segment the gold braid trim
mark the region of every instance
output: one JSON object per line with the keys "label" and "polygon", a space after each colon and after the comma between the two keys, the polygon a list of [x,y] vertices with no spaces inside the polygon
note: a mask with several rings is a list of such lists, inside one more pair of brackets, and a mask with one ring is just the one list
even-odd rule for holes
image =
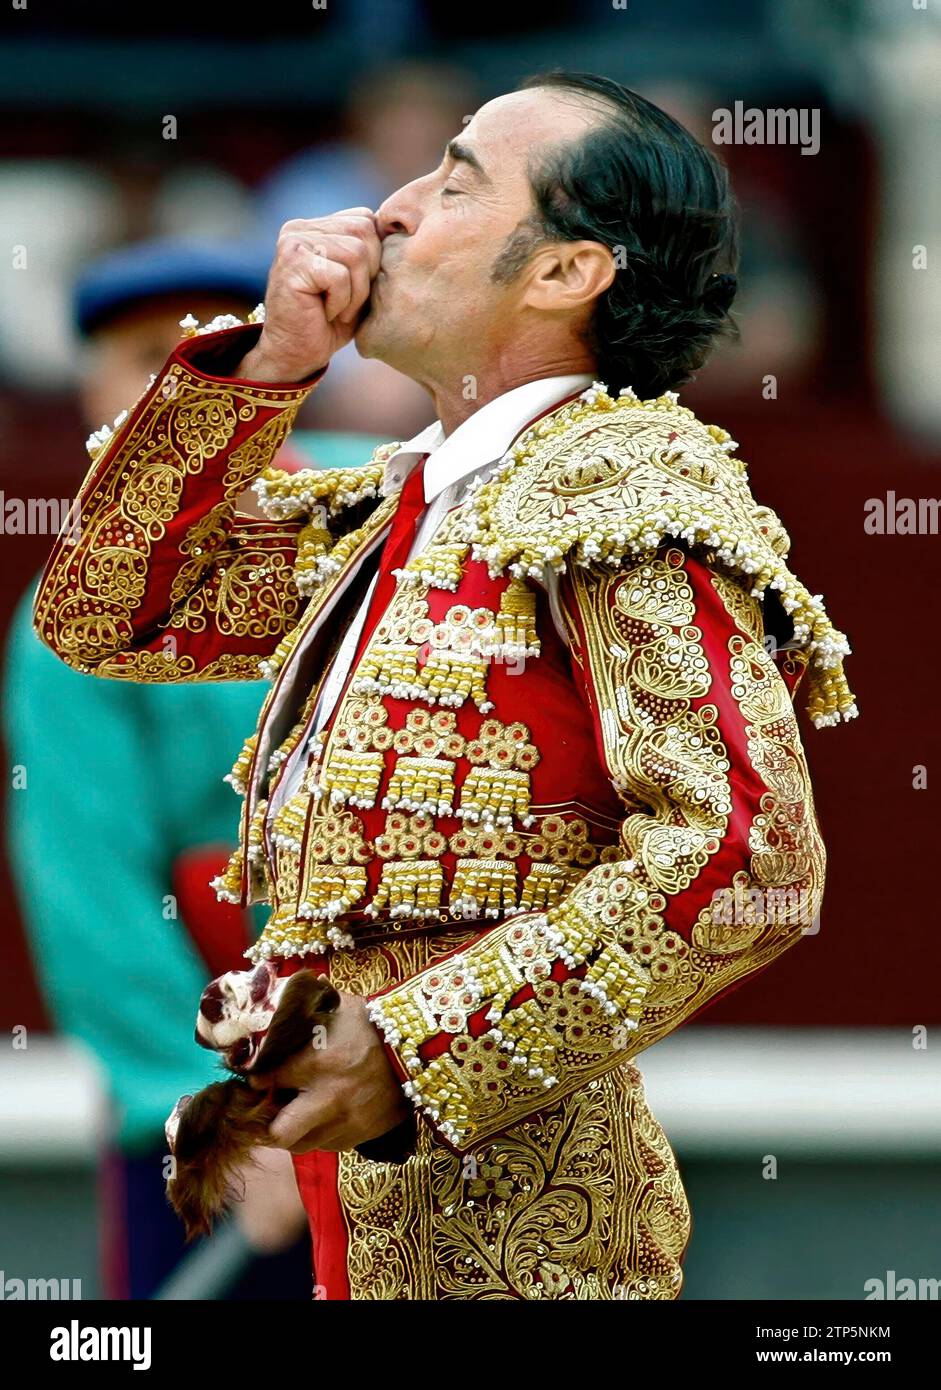
{"label": "gold braid trim", "polygon": [[361,530],[336,539],[328,527],[328,520],[368,499],[380,497],[387,459],[401,446],[394,442],[377,446],[368,464],[358,468],[305,469],[292,473],[273,467],[266,468],[252,484],[261,508],[268,517],[277,521],[306,515],[311,520],[300,530],[295,568],[295,583],[300,593],[306,596],[342,567],[356,546],[349,542],[361,539]]}
{"label": "gold braid trim", "polygon": [[791,541],[774,512],[754,502],[744,464],[730,456],[735,444],[723,429],[703,423],[671,393],[645,401],[626,391],[615,399],[597,382],[578,399],[538,422],[522,435],[485,484],[470,487],[470,503],[448,523],[438,542],[404,567],[403,582],[433,579],[452,588],[467,556],[486,562],[492,577],[506,572],[519,579],[542,578],[547,567],[561,573],[568,565],[620,564],[649,558],[670,537],[710,552],[711,560],[750,581],[754,598],[774,589],[794,626],[794,644],[808,652],[808,714],[818,728],[853,718],[858,711],[843,672],[843,658],[851,652],[846,637],[832,626],[819,595],[812,596],[785,564]]}
{"label": "gold braid trim", "polygon": [[257,744],[257,731],[246,739],[239,755],[230,772],[222,779],[231,785],[237,794],[244,797],[247,790],[247,779],[251,766]]}
{"label": "gold braid trim", "polygon": [[257,662],[257,672],[261,677],[273,681],[287,660],[299,640],[303,630],[303,624],[298,622],[279,642],[270,657],[262,659]]}
{"label": "gold braid trim", "polygon": [[393,496],[380,502],[378,506],[360,526],[340,537],[326,555],[321,555],[316,562],[317,570],[314,584],[310,575],[304,581],[298,574],[296,583],[301,592],[309,594],[318,584],[321,592],[311,602],[297,625],[281,639],[271,656],[257,662],[257,671],[263,677],[273,681],[277,676],[309,625],[330,594],[324,586],[326,581],[342,571],[362,545],[391,519],[397,504],[397,497]]}
{"label": "gold braid trim", "polygon": [[[587,1085],[621,1060],[628,1060],[691,1017],[720,992],[769,963],[814,926],[823,893],[826,861],[790,695],[765,647],[731,625],[725,629],[727,661],[709,665],[700,642],[696,594],[678,547],[623,574],[575,573],[572,587],[585,632],[581,653],[601,727],[605,769],[626,802],[619,843],[544,912],[523,914],[484,933],[437,967],[407,978],[368,1002],[368,1013],[408,1074],[405,1092],[451,1144],[465,1148]],[[736,780],[717,712],[721,703],[728,735],[747,749]],[[697,913],[683,897],[694,884],[713,893]],[[559,962],[572,974],[558,981]],[[474,1015],[490,1028],[470,1027]],[[514,1002],[527,984],[531,997]]]}

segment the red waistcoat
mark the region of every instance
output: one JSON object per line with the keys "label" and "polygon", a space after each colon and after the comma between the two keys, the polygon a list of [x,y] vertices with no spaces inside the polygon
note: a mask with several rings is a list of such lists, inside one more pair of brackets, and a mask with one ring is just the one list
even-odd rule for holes
{"label": "red waistcoat", "polygon": [[576,688],[567,647],[556,630],[544,590],[517,580],[490,577],[485,564],[468,560],[456,591],[401,585],[372,633],[363,638],[345,690],[318,741],[300,792],[274,815],[271,826],[275,915],[266,936],[300,950],[341,943],[339,924],[355,938],[357,923],[499,918],[517,911],[552,907],[592,865],[613,854],[624,807],[601,768],[590,711]]}

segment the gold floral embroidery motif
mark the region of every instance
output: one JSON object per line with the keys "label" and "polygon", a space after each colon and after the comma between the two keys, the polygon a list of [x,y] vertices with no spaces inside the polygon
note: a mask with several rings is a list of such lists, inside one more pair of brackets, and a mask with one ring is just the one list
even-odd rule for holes
{"label": "gold floral embroidery motif", "polygon": [[[704,909],[688,940],[665,924],[669,899],[692,884],[726,838],[731,808],[729,762],[712,705],[691,703],[709,695],[711,676],[700,667],[701,639],[681,551],[670,551],[622,576],[576,573],[571,583],[587,637],[583,655],[595,687],[609,768],[627,802],[620,859],[604,857],[545,915],[526,915],[495,927],[454,962],[492,1027],[472,1040],[458,1030],[449,1050],[424,1058],[422,1042],[446,1030],[419,978],[372,1001],[369,1012],[411,1075],[406,1090],[446,1137],[457,1146],[475,1143],[531,1111],[539,1094],[562,1096],[659,1039],[725,987],[771,961],[801,934],[793,914],[730,930]],[[752,882],[808,890],[812,903],[820,900],[824,862],[805,765],[786,689],[764,648],[737,633],[729,639],[731,692],[743,715],[750,760],[765,785],[749,838]],[[479,1053],[487,1038],[504,1082],[498,1087],[486,1087]],[[566,992],[548,989],[553,965],[559,961],[580,972]],[[650,646],[670,657],[673,647],[662,639],[672,630],[692,659],[645,661]],[[591,1004],[591,1026],[582,1018],[582,1038],[571,1030],[572,1002],[582,993]],[[511,1002],[524,983],[533,986],[533,997],[511,1008]],[[725,881],[735,887],[737,867]]]}
{"label": "gold floral embroidery motif", "polygon": [[189,527],[179,547],[181,553],[191,558],[180,567],[171,585],[170,598],[172,603],[177,604],[190,593],[213,563],[215,550],[223,545],[228,535],[231,510],[228,500],[223,500]]}
{"label": "gold floral embroidery motif", "polygon": [[466,756],[472,767],[463,784],[458,816],[473,823],[480,822],[510,828],[515,816],[525,827],[533,823],[530,813],[530,786],[529,773],[539,760],[538,750],[529,741],[529,730],[520,721],[507,726],[495,719],[487,719],[481,726],[478,737],[467,744]]}
{"label": "gold floral embroidery motif", "polygon": [[750,873],[736,874],[732,884],[700,914],[693,932],[694,943],[719,955],[741,952],[769,929],[811,931],[820,908],[826,861],[809,790],[809,777],[791,701],[772,660],[761,642],[737,635],[729,639],[731,688],[745,719],[749,758],[769,789],[762,797],[749,834]]}
{"label": "gold floral embroidery motif", "polygon": [[225,473],[223,477],[223,488],[227,499],[237,498],[260,474],[280,450],[293,424],[298,408],[272,417],[256,432],[229,454]]}
{"label": "gold floral embroidery motif", "polygon": [[[251,423],[261,410],[279,412],[258,430],[256,461],[261,467],[266,449],[276,450],[309,388],[286,391],[204,381],[177,362],[172,364],[131,430],[126,421],[97,453],[85,484],[81,536],[75,545],[60,540],[36,603],[35,624],[44,641],[78,669],[94,668],[112,677],[162,681],[193,678],[198,672],[191,656],[170,654],[148,662],[147,655],[129,651],[122,662],[115,656],[134,641],[132,618],[146,591],[150,553],[178,512],[187,478],[197,474],[229,444],[239,424]],[[183,538],[184,566],[173,589],[173,603],[182,599],[189,584],[198,585],[213,559],[211,551],[233,544],[232,563],[236,563],[238,540],[228,541],[219,505]],[[284,588],[261,601],[265,633],[281,634],[297,617],[297,595],[287,567],[283,572]],[[206,612],[228,615],[246,606],[226,596],[193,610],[193,622],[206,624]],[[242,658],[226,677],[218,664],[200,679],[254,677],[249,658]],[[259,548],[257,562],[273,564],[277,551]],[[292,550],[296,527],[285,529],[286,550]]]}
{"label": "gold floral embroidery motif", "polygon": [[[322,815],[316,811],[311,817],[305,850],[305,876],[302,886],[299,916],[321,917],[331,919],[341,915],[363,896],[366,888],[365,866],[372,857],[372,849],[363,836],[362,824],[353,812]],[[344,891],[334,900],[330,891],[338,879],[345,885]]]}
{"label": "gold floral embroidery motif", "polygon": [[[179,603],[167,626],[194,632],[205,631],[211,623],[220,634],[255,639],[278,638],[296,622],[301,602],[294,586],[293,565],[289,557],[275,550],[255,549],[245,546],[225,557],[215,556],[212,572],[190,596]],[[294,542],[293,534],[283,540]]]}
{"label": "gold floral embroidery motif", "polygon": [[[254,655],[224,654],[198,667],[195,659],[188,654],[175,655],[169,642],[166,648],[160,651],[141,650],[124,652],[99,661],[93,671],[96,676],[150,684],[180,683],[197,678],[202,682],[258,679],[258,660]],[[87,667],[80,665],[79,669],[87,672]]]}
{"label": "gold floral embroidery motif", "polygon": [[[703,423],[671,393],[644,402],[627,390],[615,399],[597,382],[579,398],[527,429],[485,484],[474,490],[465,513],[457,516],[447,539],[458,551],[447,560],[453,571],[469,553],[487,562],[491,575],[540,576],[547,566],[559,572],[601,565],[616,568],[640,562],[667,541],[682,541],[710,554],[713,561],[745,579],[755,599],[774,587],[794,626],[794,643],[814,656],[808,671],[809,715],[819,727],[854,718],[857,710],[842,668],[850,649],[846,639],[829,621],[819,596],[812,596],[785,565],[790,540],[775,513],[752,498],[745,465],[730,455],[737,446],[723,429]],[[421,558],[433,572],[436,563],[427,556]]]}
{"label": "gold floral embroidery motif", "polygon": [[395,858],[410,860],[429,857],[440,858],[447,848],[448,842],[445,836],[435,828],[433,818],[427,813],[406,816],[399,812],[394,812],[386,817],[384,832],[375,840],[374,845],[378,857],[387,860]]}
{"label": "gold floral embroidery motif", "polygon": [[[347,1266],[353,1300],[471,1299],[594,1300],[676,1299],[682,1287],[681,1259],[691,1234],[689,1208],[669,1144],[646,1104],[641,1076],[633,1066],[620,1066],[515,1124],[468,1155],[454,1154],[420,1118],[416,1151],[403,1165],[374,1163],[353,1152],[340,1154],[338,1188],[349,1235]],[[406,960],[402,941],[384,951],[342,958],[330,975],[338,988],[367,994],[434,963],[434,954],[452,948],[454,939],[414,944]],[[475,1043],[461,1036],[459,1042],[482,1068],[483,1085],[500,1089],[513,1063],[488,1037]],[[450,993],[455,1026],[474,1004],[474,995],[463,993],[465,982],[445,965],[437,979],[437,1004],[446,1014]],[[559,1005],[570,1031],[578,1028],[578,1017],[568,1017],[564,1003]]]}
{"label": "gold floral embroidery motif", "polygon": [[[699,629],[692,624],[695,609],[680,550],[668,550],[662,558],[639,566],[624,579],[597,585],[598,593],[585,593],[586,604],[596,604],[589,636],[589,654],[604,711],[602,717],[612,767],[618,783],[635,803],[652,806],[655,813],[627,817],[622,834],[641,860],[649,885],[671,895],[690,886],[722,842],[731,812],[728,758],[718,730],[716,708],[706,705],[693,710],[690,702],[709,693],[710,681]],[[613,606],[608,604],[608,588],[614,585]],[[673,810],[678,805],[683,807],[682,821]]]}
{"label": "gold floral embroidery motif", "polygon": [[306,787],[280,809],[272,822],[277,900],[276,911],[247,955],[254,960],[322,952],[332,946],[346,948],[353,944],[351,936],[333,924],[359,903],[367,891],[367,865],[374,854],[363,836],[361,823],[352,812],[321,813],[314,798]]}
{"label": "gold floral embroidery motif", "polygon": [[737,577],[723,574],[710,570],[710,581],[721,599],[728,613],[739,626],[753,641],[762,642],[764,635],[764,623],[761,605],[749,592],[745,582]]}
{"label": "gold floral embroidery motif", "polygon": [[353,694],[389,695],[457,709],[470,698],[483,713],[493,708],[486,691],[489,656],[482,654],[493,641],[495,615],[486,608],[471,610],[465,605],[452,606],[441,623],[434,624],[428,616],[428,602],[422,594],[400,586],[360,662],[351,688]]}

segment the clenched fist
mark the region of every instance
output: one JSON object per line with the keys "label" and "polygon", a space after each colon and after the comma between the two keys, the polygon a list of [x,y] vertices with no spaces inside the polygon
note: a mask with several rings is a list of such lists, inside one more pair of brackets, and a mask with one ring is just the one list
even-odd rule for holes
{"label": "clenched fist", "polygon": [[318,219],[288,221],[281,229],[266,291],[264,328],[255,347],[242,359],[235,376],[257,381],[299,382],[326,365],[335,352],[350,342],[380,266],[381,245],[373,214],[368,208],[353,208]]}

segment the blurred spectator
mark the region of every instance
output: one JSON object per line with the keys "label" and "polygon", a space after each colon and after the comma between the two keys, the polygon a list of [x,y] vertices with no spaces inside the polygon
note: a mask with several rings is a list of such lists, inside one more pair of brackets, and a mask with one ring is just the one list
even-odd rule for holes
{"label": "blurred spectator", "polygon": [[[319,218],[349,206],[366,206],[375,210],[391,192],[439,166],[448,141],[458,135],[477,105],[472,83],[466,72],[445,66],[408,63],[360,76],[352,88],[346,115],[347,138],[321,144],[295,155],[273,173],[261,187],[259,214],[262,228],[272,245],[282,224],[293,218]],[[352,344],[335,356],[306,418],[322,429],[358,429],[406,439],[430,422],[433,413],[425,391],[382,363],[361,359]]]}
{"label": "blurred spectator", "polygon": [[[215,1078],[216,1062],[191,1039],[199,996],[209,977],[238,966],[251,937],[248,916],[215,900],[207,881],[225,863],[239,808],[223,777],[255,720],[264,689],[261,682],[149,687],[76,674],[50,655],[32,634],[28,594],[12,623],[5,680],[6,737],[12,760],[26,770],[27,787],[9,796],[10,848],[24,918],[50,1015],[61,1031],[79,1037],[98,1055],[109,1081],[118,1120],[114,1154],[104,1175],[105,1237],[104,1289],[110,1297],[146,1298],[164,1281],[183,1253],[182,1228],[165,1201],[163,1121],[179,1096]],[[264,294],[264,269],[249,257],[166,241],[114,253],[86,270],[75,291],[75,317],[83,342],[81,394],[88,426],[96,427],[133,403],[180,337],[179,319],[191,311],[203,322],[219,313],[245,314]],[[236,1218],[252,1248],[272,1253],[252,1263],[231,1296],[306,1299],[310,1286],[309,1245],[288,1154],[266,1152],[267,1183],[246,1172],[246,1198]]]}
{"label": "blurred spectator", "polygon": [[0,363],[7,378],[33,387],[40,381],[45,391],[74,380],[69,304],[70,287],[80,266],[120,234],[120,214],[108,176],[78,162],[6,162],[0,174],[0,222],[11,245],[4,263],[2,283],[4,310],[0,324]]}
{"label": "blurred spectator", "polygon": [[[0,173],[0,220],[12,245],[3,274],[4,315],[0,327],[0,365],[9,379],[34,389],[39,381],[43,389],[74,384],[74,353],[69,331],[71,287],[81,267],[108,246],[155,235],[227,238],[249,231],[254,209],[245,186],[216,166],[171,158],[172,142],[166,142],[157,161],[119,148],[112,163],[98,167],[79,161],[7,162]],[[271,253],[266,250],[259,255],[260,289],[257,299],[263,298],[266,268]],[[233,245],[228,257],[234,259],[240,254]]]}

